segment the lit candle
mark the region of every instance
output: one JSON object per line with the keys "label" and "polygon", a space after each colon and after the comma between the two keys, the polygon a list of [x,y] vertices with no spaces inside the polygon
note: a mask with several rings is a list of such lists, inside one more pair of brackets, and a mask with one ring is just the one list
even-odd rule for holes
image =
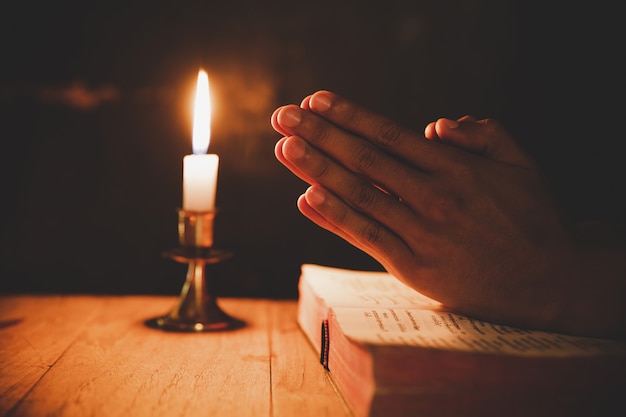
{"label": "lit candle", "polygon": [[215,210],[215,202],[219,157],[214,154],[207,154],[211,133],[211,105],[210,101],[208,75],[204,70],[200,70],[198,76],[194,109],[192,142],[193,146],[193,154],[184,156],[183,161],[183,210],[198,212],[206,212]]}

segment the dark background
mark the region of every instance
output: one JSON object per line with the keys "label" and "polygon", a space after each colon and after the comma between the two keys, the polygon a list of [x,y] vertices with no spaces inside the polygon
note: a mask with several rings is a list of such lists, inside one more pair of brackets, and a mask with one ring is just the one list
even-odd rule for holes
{"label": "dark background", "polygon": [[304,96],[319,89],[331,89],[420,131],[433,119],[469,114],[500,119],[539,161],[567,213],[576,219],[603,218],[621,223],[624,169],[620,144],[623,140],[623,33],[618,11],[597,2],[576,4],[503,0],[262,2],[249,0],[157,2],[130,2],[12,2],[0,11],[0,122],[1,154],[0,292],[178,294],[187,268],[161,255],[164,250],[177,246],[177,210],[182,200],[182,156],[191,152],[191,104],[198,69],[202,66],[209,72],[214,108],[210,152],[220,154],[215,246],[235,251],[235,258],[211,268],[218,295],[295,297],[300,264],[307,262],[362,269],[381,269],[371,258],[309,222],[297,212],[295,201],[307,186],[274,160],[273,147],[279,136],[269,126],[270,113],[279,105],[299,102]]}

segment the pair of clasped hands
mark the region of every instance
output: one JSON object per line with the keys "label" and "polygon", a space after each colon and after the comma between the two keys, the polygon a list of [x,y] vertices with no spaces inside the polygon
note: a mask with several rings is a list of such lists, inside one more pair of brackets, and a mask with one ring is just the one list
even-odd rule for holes
{"label": "pair of clasped hands", "polygon": [[466,116],[456,120],[442,118],[427,125],[423,134],[406,129],[388,118],[375,113],[329,91],[319,91],[305,98],[300,105],[285,105],[275,110],[271,118],[272,127],[283,136],[276,144],[275,153],[278,160],[310,186],[298,200],[297,205],[302,214],[321,227],[339,236],[376,259],[385,269],[410,286],[460,313],[505,324],[549,330],[579,335],[622,338],[625,332],[625,258],[623,249],[591,242],[562,216],[538,167],[498,122]]}

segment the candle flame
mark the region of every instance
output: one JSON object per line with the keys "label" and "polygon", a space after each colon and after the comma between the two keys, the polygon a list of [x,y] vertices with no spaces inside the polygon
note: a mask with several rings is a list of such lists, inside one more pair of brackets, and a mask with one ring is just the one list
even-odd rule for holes
{"label": "candle flame", "polygon": [[205,70],[199,70],[196,91],[194,110],[193,128],[192,145],[194,154],[207,154],[211,133],[211,103],[210,101],[208,76]]}

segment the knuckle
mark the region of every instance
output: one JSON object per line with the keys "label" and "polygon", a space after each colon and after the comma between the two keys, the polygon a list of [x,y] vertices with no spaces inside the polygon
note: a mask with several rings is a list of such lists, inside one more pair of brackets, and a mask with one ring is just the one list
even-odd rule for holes
{"label": "knuckle", "polygon": [[318,179],[322,179],[328,176],[330,169],[330,165],[327,159],[323,158],[325,159],[322,159],[317,163],[313,166],[312,166],[310,174],[313,178]]}
{"label": "knuckle", "polygon": [[466,202],[465,198],[462,194],[454,193],[446,193],[440,192],[429,196],[423,203],[428,217],[433,221],[439,223],[454,221],[464,209]]}
{"label": "knuckle", "polygon": [[372,221],[368,221],[365,225],[363,229],[362,234],[367,243],[372,246],[380,246],[382,242],[383,238],[383,233],[381,225]]}
{"label": "knuckle", "polygon": [[342,122],[347,126],[356,126],[360,124],[362,118],[362,114],[352,106],[346,105],[346,103],[337,103],[335,109],[339,111],[342,116]]}
{"label": "knuckle", "polygon": [[399,142],[402,134],[402,130],[397,124],[390,120],[386,119],[381,121],[375,130],[376,134],[374,138],[375,142],[385,147],[392,147]]}
{"label": "knuckle", "polygon": [[354,149],[352,161],[353,161],[354,166],[353,168],[358,172],[363,173],[368,171],[371,167],[375,165],[377,158],[375,150],[370,146],[364,143],[358,146]]}
{"label": "knuckle", "polygon": [[327,140],[329,138],[330,134],[330,128],[327,124],[323,123],[316,123],[313,127],[312,129],[318,142],[323,142]]}
{"label": "knuckle", "polygon": [[351,195],[351,200],[354,205],[358,209],[363,211],[371,207],[374,203],[375,199],[375,195],[371,187],[368,183],[361,182],[357,186],[352,188]]}
{"label": "knuckle", "polygon": [[337,207],[337,209],[333,211],[333,220],[334,220],[336,224],[345,224],[347,221],[349,216],[349,212],[347,208],[344,206],[339,206],[341,207]]}

